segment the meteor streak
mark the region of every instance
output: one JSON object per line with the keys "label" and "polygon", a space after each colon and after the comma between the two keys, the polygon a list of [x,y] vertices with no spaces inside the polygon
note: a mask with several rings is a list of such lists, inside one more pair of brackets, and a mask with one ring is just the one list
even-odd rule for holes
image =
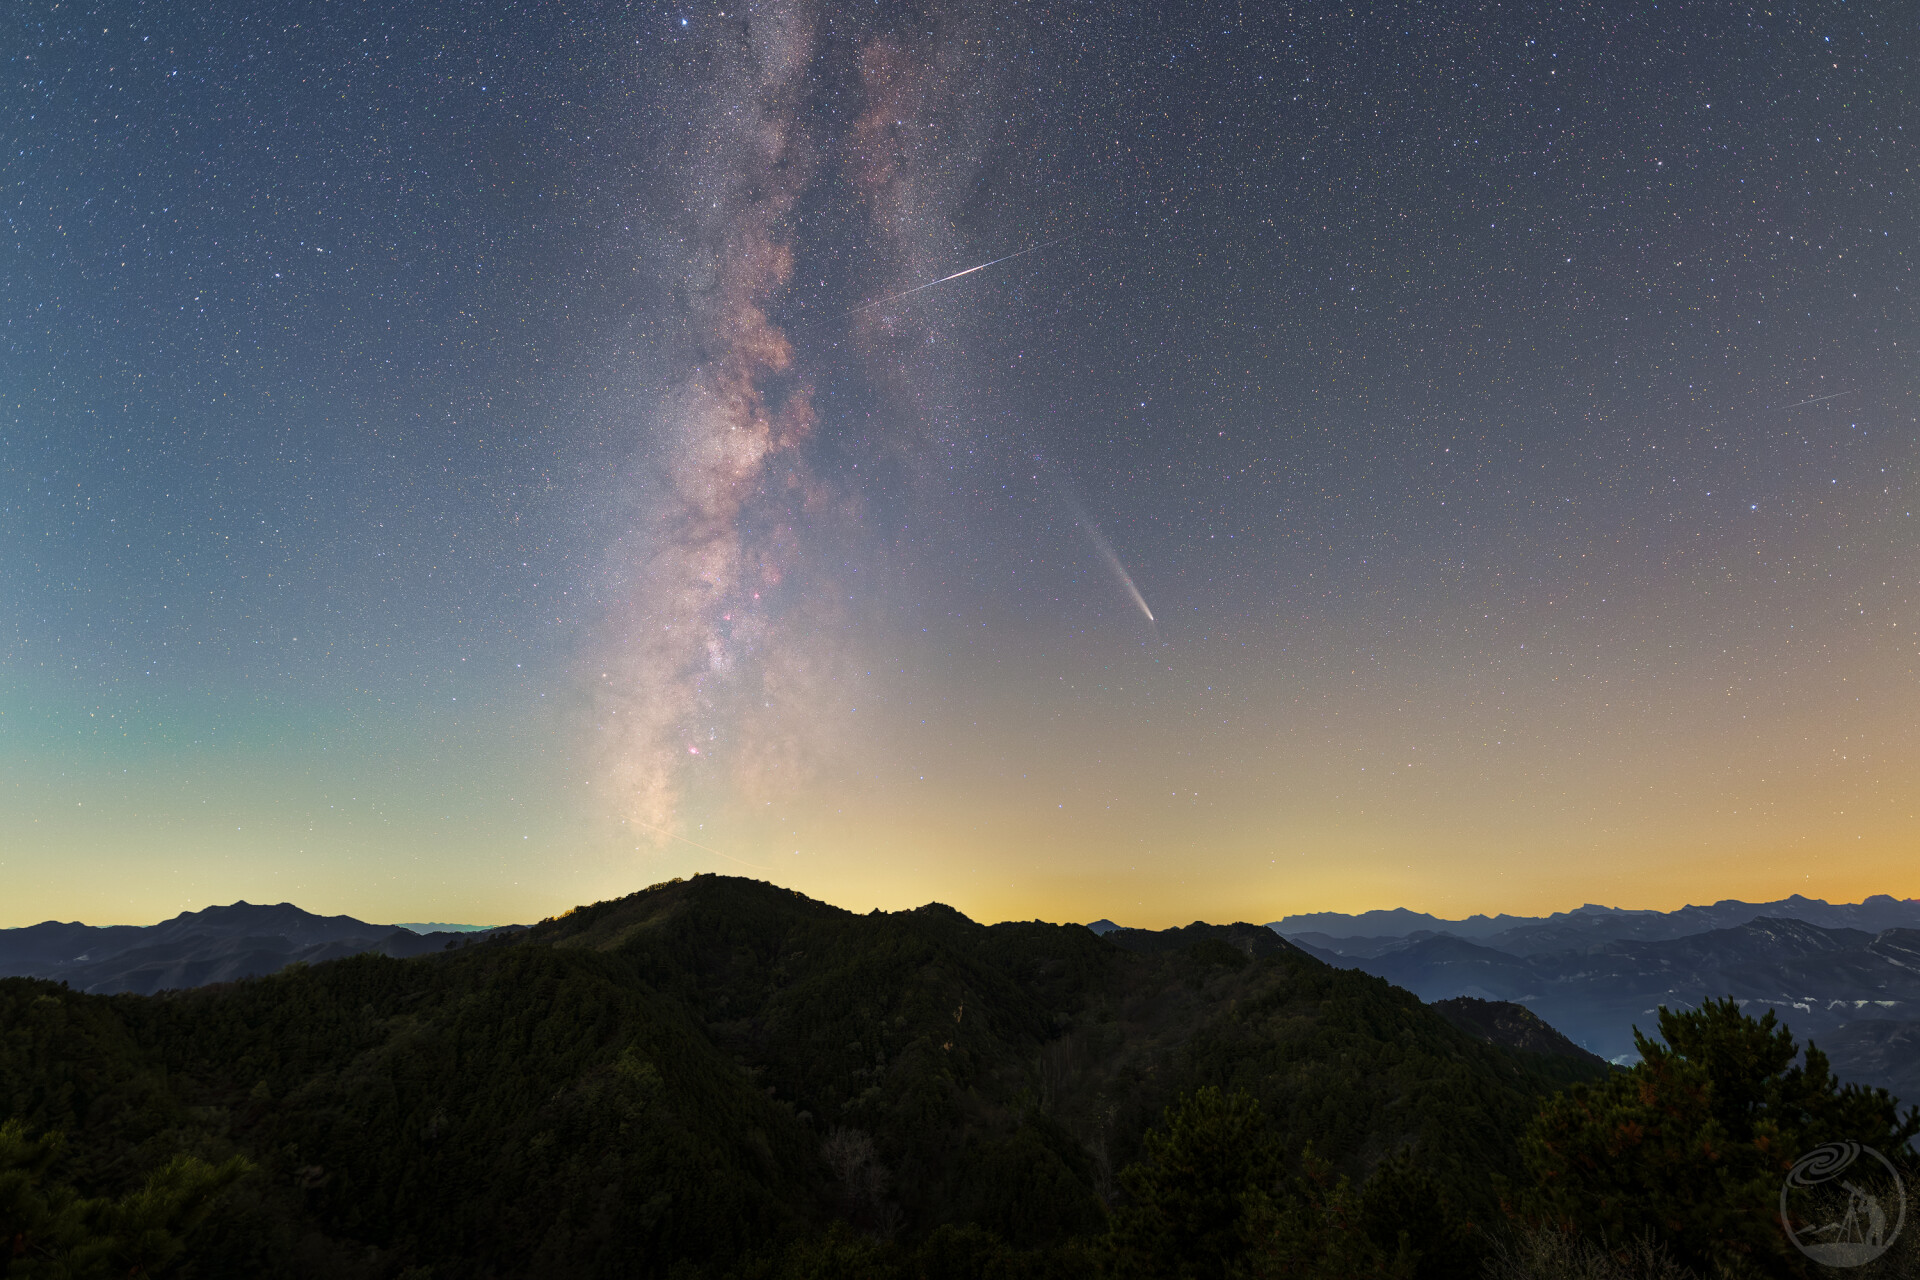
{"label": "meteor streak", "polygon": [[1849,390],[1816,397],[1783,407],[1781,411],[1804,406],[1853,393]]}
{"label": "meteor streak", "polygon": [[770,872],[774,868],[749,862],[687,838],[669,830],[654,826],[638,819],[629,818],[628,821],[663,838],[676,841],[744,866]]}
{"label": "meteor streak", "polygon": [[1061,237],[1034,245],[1010,255],[971,267],[892,295],[873,300],[851,309],[849,315],[894,301],[964,276],[1062,242],[1072,237]]}

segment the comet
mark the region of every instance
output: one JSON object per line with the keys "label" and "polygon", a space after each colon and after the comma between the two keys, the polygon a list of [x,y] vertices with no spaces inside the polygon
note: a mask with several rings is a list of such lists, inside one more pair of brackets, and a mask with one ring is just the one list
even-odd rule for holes
{"label": "comet", "polygon": [[1145,599],[1113,547],[1077,500],[1063,477],[1057,473],[1051,473],[1051,478],[1060,497],[1116,580],[1150,624],[1157,626],[1156,620]]}
{"label": "comet", "polygon": [[1082,519],[1081,523],[1083,529],[1118,581],[1151,625],[1156,621],[1146,601],[1112,546],[1096,527],[1089,521]]}
{"label": "comet", "polygon": [[1061,237],[1028,247],[1015,253],[956,272],[942,278],[919,285],[892,295],[873,300],[851,309],[847,314],[853,314],[889,303],[1019,257],[1062,242],[1072,237]]}

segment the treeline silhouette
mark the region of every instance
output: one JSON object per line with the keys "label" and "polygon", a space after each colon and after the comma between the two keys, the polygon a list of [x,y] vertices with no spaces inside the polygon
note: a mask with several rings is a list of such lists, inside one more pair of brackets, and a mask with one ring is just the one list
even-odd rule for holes
{"label": "treeline silhouette", "polygon": [[1096,935],[1079,926],[974,923],[944,906],[859,916],[759,882],[703,875],[573,911],[523,933],[406,961],[371,954],[186,993],[95,998],[30,978],[0,980],[0,1273],[8,1277],[435,1277],[925,1277],[1439,1277],[1628,1274],[1628,1264],[1767,1276],[1813,1274],[1777,1224],[1779,1179],[1801,1153],[1840,1137],[1905,1158],[1920,1119],[1883,1093],[1839,1086],[1816,1051],[1725,1003],[1667,1016],[1635,1071],[1482,1042],[1383,980],[1327,966],[1256,925]]}

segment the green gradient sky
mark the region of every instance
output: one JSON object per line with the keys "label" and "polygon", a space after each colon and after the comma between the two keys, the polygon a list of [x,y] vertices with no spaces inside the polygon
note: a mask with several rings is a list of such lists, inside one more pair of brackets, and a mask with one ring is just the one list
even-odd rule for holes
{"label": "green gradient sky", "polygon": [[[1760,621],[1769,604],[1755,592],[1747,617],[1718,623],[1752,638],[1746,655],[1670,622],[1688,600],[1632,600],[1608,623],[1556,625],[1551,605],[1502,629],[1510,655],[1486,680],[1463,685],[1455,673],[1489,638],[1447,633],[1446,609],[1434,610],[1434,644],[1355,674],[1347,638],[1262,651],[1230,633],[1108,645],[1107,653],[1045,631],[961,650],[930,678],[921,662],[864,684],[843,751],[796,790],[753,805],[719,793],[677,840],[638,838],[595,794],[592,764],[553,747],[582,735],[581,710],[499,706],[476,712],[364,701],[318,705],[177,694],[116,711],[110,702],[59,700],[57,688],[18,690],[0,713],[7,926],[54,918],[134,924],[241,897],[372,919],[528,920],[673,876],[708,870],[767,878],[857,910],[943,900],[978,918],[1120,919],[1148,926],[1396,904],[1441,914],[1541,914],[1589,901],[1659,909],[1721,897],[1920,895],[1920,735],[1908,703],[1873,693],[1912,687],[1914,651],[1896,621],[1863,631],[1840,609],[1801,612],[1788,638]],[[1568,648],[1614,650],[1616,662],[1570,664]],[[1528,657],[1518,633],[1552,637]]]}

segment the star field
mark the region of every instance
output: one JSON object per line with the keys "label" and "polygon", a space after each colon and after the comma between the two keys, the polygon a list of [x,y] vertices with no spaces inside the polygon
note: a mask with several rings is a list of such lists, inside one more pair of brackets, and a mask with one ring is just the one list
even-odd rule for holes
{"label": "star field", "polygon": [[854,907],[948,900],[971,914],[1163,923],[1400,905],[1446,913],[1920,891],[1920,570],[1915,27],[1896,4],[1792,5],[363,5],[18,4],[6,16],[5,266],[0,283],[0,864],[7,919],[148,920],[235,896],[401,919],[525,919],[682,873],[745,870]]}

